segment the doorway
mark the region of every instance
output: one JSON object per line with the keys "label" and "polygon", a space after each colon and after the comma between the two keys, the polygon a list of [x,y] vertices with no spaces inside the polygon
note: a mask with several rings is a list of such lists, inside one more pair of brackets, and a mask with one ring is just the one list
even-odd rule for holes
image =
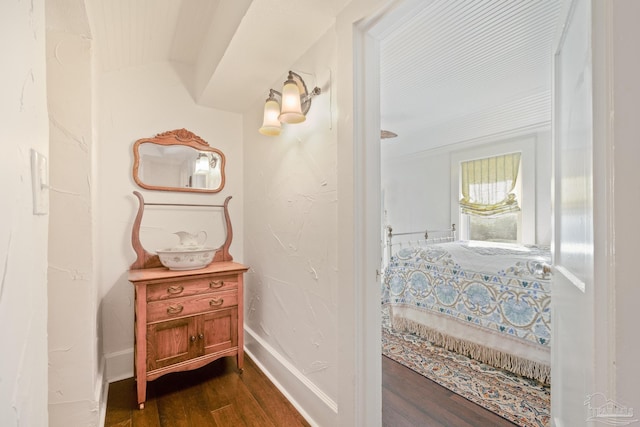
{"label": "doorway", "polygon": [[[361,43],[362,49],[356,57],[357,68],[356,81],[361,83],[363,91],[356,96],[356,115],[354,119],[356,131],[356,160],[364,166],[353,175],[356,183],[356,202],[360,208],[356,211],[368,212],[362,220],[363,232],[357,243],[356,263],[362,262],[362,271],[365,273],[378,270],[380,257],[379,248],[380,222],[374,225],[376,218],[380,216],[380,171],[381,158],[380,153],[380,98],[370,95],[378,93],[380,81],[380,71],[376,65],[380,58],[380,41],[392,30],[402,24],[400,17],[417,7],[417,2],[400,2],[395,3],[369,26],[361,26],[357,35],[356,44]],[[356,334],[363,337],[363,352],[373,354],[380,349],[379,335],[365,330],[374,327],[379,328],[378,324],[369,322],[370,319],[379,319],[374,312],[379,307],[380,297],[378,289],[363,292],[365,298],[360,302],[364,320]],[[379,394],[371,391],[363,391],[364,401],[372,404],[369,409],[377,409],[379,404]],[[367,274],[363,274],[360,279],[365,281],[357,286],[365,287]],[[370,378],[379,378],[376,373],[371,372]]]}

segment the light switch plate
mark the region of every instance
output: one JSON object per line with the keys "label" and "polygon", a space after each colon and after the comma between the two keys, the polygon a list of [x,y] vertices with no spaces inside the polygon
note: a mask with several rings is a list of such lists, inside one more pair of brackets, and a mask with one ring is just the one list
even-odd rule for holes
{"label": "light switch plate", "polygon": [[32,181],[33,203],[33,215],[44,215],[48,214],[49,203],[48,202],[48,178],[47,159],[44,155],[31,148],[31,169]]}

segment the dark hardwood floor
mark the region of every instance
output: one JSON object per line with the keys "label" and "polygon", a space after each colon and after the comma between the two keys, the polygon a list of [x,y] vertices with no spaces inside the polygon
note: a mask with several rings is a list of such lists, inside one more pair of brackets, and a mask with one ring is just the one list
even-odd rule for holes
{"label": "dark hardwood floor", "polygon": [[251,359],[245,356],[245,366],[242,375],[237,374],[235,358],[229,357],[220,359],[198,370],[169,374],[148,383],[146,404],[143,410],[138,409],[136,399],[136,388],[133,378],[111,383],[109,387],[106,417],[104,427],[184,427],[275,426],[310,426],[307,422],[259,369]]}
{"label": "dark hardwood floor", "polygon": [[512,427],[516,426],[509,421],[454,393],[449,390],[392,360],[383,355],[382,360],[382,425],[390,427],[415,427],[419,426],[432,427]]}
{"label": "dark hardwood floor", "polygon": [[[309,425],[281,393],[257,367],[250,358],[245,357],[245,368],[242,375],[237,374],[234,358],[229,357],[218,360],[198,370],[167,375],[148,383],[147,400],[144,410],[137,409],[135,383],[132,378],[110,384],[108,397],[105,427],[215,427],[260,426],[289,427]],[[382,412],[383,426],[390,427],[444,426],[453,427],[514,427],[512,423],[457,395],[390,359],[383,356],[382,365]]]}

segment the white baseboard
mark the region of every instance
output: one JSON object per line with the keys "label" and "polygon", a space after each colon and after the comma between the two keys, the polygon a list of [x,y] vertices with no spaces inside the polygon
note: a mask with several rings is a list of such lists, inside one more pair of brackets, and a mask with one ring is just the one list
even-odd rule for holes
{"label": "white baseboard", "polygon": [[99,405],[98,426],[104,427],[105,422],[106,418],[106,414],[108,395],[109,383],[106,379],[105,373],[106,365],[106,358],[102,356],[100,370],[98,378],[96,382],[96,392],[98,404]]}
{"label": "white baseboard", "polygon": [[118,381],[124,379],[133,377],[134,374],[133,369],[133,358],[134,353],[133,348],[124,350],[108,354],[105,355],[106,367],[105,378],[107,383]]}
{"label": "white baseboard", "polygon": [[107,397],[108,389],[108,384],[105,379],[105,369],[106,365],[105,358],[101,357],[98,372],[96,379],[94,392],[94,396],[98,406],[98,427],[104,427],[106,416]]}
{"label": "white baseboard", "polygon": [[99,389],[98,401],[99,407],[99,422],[98,426],[103,427],[105,423],[108,397],[109,385],[112,382],[131,377],[133,376],[133,371],[132,367],[133,359],[133,349],[113,353],[103,356],[101,364],[101,370],[100,379],[96,384],[96,389]]}
{"label": "white baseboard", "polygon": [[321,426],[338,425],[338,412],[337,403],[328,396],[313,383],[308,378],[253,331],[245,325],[245,351],[271,381],[285,396],[307,421],[313,426]]}

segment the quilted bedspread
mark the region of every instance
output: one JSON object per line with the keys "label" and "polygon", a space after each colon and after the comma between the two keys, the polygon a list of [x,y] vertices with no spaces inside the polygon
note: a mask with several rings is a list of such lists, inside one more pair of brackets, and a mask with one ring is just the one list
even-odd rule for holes
{"label": "quilted bedspread", "polygon": [[389,304],[392,323],[397,329],[407,329],[425,336],[438,344],[484,361],[549,383],[550,309],[550,284],[541,267],[550,263],[549,247],[511,245],[469,241],[446,243],[400,249],[392,258],[385,271],[383,286],[383,304]]}

